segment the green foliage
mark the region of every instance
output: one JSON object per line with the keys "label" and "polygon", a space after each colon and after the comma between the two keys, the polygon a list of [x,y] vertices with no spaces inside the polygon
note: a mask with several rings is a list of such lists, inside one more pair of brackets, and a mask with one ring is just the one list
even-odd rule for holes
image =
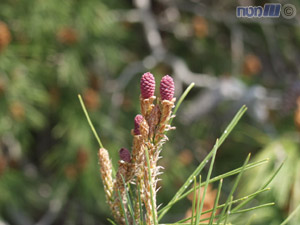
{"label": "green foliage", "polygon": [[[100,131],[102,142],[116,162],[119,147],[131,147],[130,130],[133,126],[132,119],[138,110],[138,82],[138,77],[149,68],[159,76],[169,74],[175,76],[178,94],[187,86],[188,73],[177,74],[165,60],[152,67],[148,64],[153,61],[152,50],[147,40],[143,23],[137,19],[135,1],[100,0],[0,0],[0,20],[6,24],[11,35],[11,41],[2,49],[2,29],[0,33],[0,211],[0,222],[16,225],[28,220],[30,225],[40,222],[54,206],[53,224],[109,224],[106,218],[110,216],[101,185],[96,156],[98,146],[82,113],[76,95],[81,94],[96,131]],[[169,5],[168,1],[154,0],[150,9],[157,22],[164,46],[168,54],[180,57],[195,74],[197,80],[203,72],[219,80],[210,87],[201,82],[196,83],[173,122],[177,129],[170,137],[170,143],[166,145],[161,163],[166,169],[161,184],[164,188],[159,192],[158,202],[169,203],[159,208],[159,216],[167,221],[182,219],[190,205],[186,196],[210,184],[213,189],[221,190],[219,201],[214,204],[216,210],[223,210],[235,178],[244,169],[241,185],[237,188],[240,195],[228,200],[224,215],[230,209],[240,213],[247,202],[250,209],[259,205],[249,199],[258,199],[259,203],[276,202],[275,206],[255,211],[255,219],[253,212],[242,214],[253,224],[280,224],[290,213],[295,212],[294,216],[285,223],[296,224],[299,219],[299,165],[298,134],[295,128],[293,114],[295,102],[290,92],[286,98],[284,91],[297,81],[300,35],[296,20],[271,20],[267,25],[263,22],[234,20],[234,13],[237,3],[204,1],[199,5],[197,1],[178,1]],[[189,105],[195,105],[198,112],[205,108],[205,104],[197,102],[199,97],[217,89],[217,97],[231,88],[220,89],[219,83],[230,78],[236,79],[248,90],[257,86],[266,91],[266,96],[259,95],[259,104],[249,101],[249,113],[223,145],[220,138],[218,145],[222,145],[222,151],[218,151],[210,178],[206,181],[210,166],[206,161],[212,159],[213,151],[209,151],[236,109],[247,100],[250,92],[241,100],[234,94],[231,98],[214,102],[210,98],[204,103],[212,103],[211,109],[188,123],[184,120],[189,118]],[[279,176],[270,184],[271,192],[265,185],[261,186],[262,178],[273,177],[277,171]],[[247,55],[255,55],[254,72],[247,71]],[[255,120],[253,115],[265,106],[266,120]],[[253,152],[254,160],[241,167],[241,159],[247,157],[248,152]],[[192,187],[193,180],[201,173],[203,182]],[[240,219],[237,213],[228,217],[229,222]],[[285,163],[281,171],[277,170],[284,159]],[[282,117],[281,111],[286,110],[289,115]],[[198,172],[189,177],[198,165]],[[203,223],[216,224],[211,219]],[[283,98],[283,106],[277,103]],[[285,98],[293,105],[285,104]],[[204,209],[202,214],[212,212]],[[235,43],[243,44],[237,48]],[[293,3],[298,8],[298,1]]]}
{"label": "green foliage", "polygon": [[[97,146],[90,134],[89,128],[82,118],[76,95],[82,93],[84,99],[89,99],[88,109],[91,110],[91,116],[96,122],[94,126],[104,128],[103,140],[110,139],[113,132],[112,119],[107,120],[107,114],[110,103],[110,96],[105,90],[105,81],[114,77],[116,73],[124,64],[123,56],[119,54],[122,50],[123,41],[127,40],[127,34],[123,27],[115,22],[111,7],[116,1],[39,1],[35,0],[21,1],[3,0],[0,4],[0,19],[8,25],[12,38],[11,43],[4,49],[0,51],[0,82],[4,89],[0,93],[0,143],[1,157],[7,148],[9,154],[5,158],[5,169],[3,174],[1,166],[0,188],[1,192],[0,201],[1,216],[10,222],[12,210],[28,215],[35,221],[40,220],[50,207],[51,200],[59,196],[63,196],[57,201],[69,210],[64,220],[73,223],[75,218],[71,215],[76,213],[76,208],[83,207],[82,217],[94,221],[105,221],[103,215],[107,213],[104,200],[104,196],[101,190],[96,155]],[[65,189],[65,185],[68,191],[57,193],[57,190]]]}
{"label": "green foliage", "polygon": [[[268,216],[262,219],[258,216],[254,221],[259,220],[258,224],[278,224],[282,222],[283,218],[286,218],[286,215],[291,214],[295,210],[299,203],[300,197],[298,192],[299,188],[298,182],[299,178],[298,173],[299,169],[298,165],[299,157],[299,148],[294,139],[290,135],[286,135],[270,143],[259,153],[254,158],[254,160],[259,160],[267,156],[270,157],[268,164],[259,168],[256,168],[246,174],[248,178],[243,180],[243,185],[240,190],[240,193],[248,193],[257,188],[263,178],[269,177],[272,172],[280,163],[285,162],[280,166],[280,170],[270,185],[271,190],[271,194],[264,198],[275,202],[276,206],[268,210]],[[297,224],[299,220],[299,215],[296,214],[289,224]],[[264,214],[264,211],[260,212]]]}
{"label": "green foliage", "polygon": [[[239,111],[225,130],[220,138],[220,142],[218,138],[216,143],[211,151],[203,161],[190,176],[183,186],[180,188],[168,204],[158,212],[159,214],[158,221],[172,208],[174,204],[181,200],[183,195],[186,195],[185,191],[194,180],[194,188],[193,186],[194,196],[192,206],[192,217],[178,221],[172,224],[187,224],[186,221],[190,220],[192,225],[202,224],[200,222],[209,220],[209,224],[213,224],[213,221],[217,219],[217,225],[224,224],[226,225],[230,215],[246,213],[255,210],[275,205],[272,203],[263,204],[253,207],[246,208],[240,210],[240,208],[244,206],[259,194],[265,191],[269,191],[271,189],[266,188],[279,172],[279,168],[274,174],[258,191],[242,198],[234,200],[233,195],[237,188],[241,178],[248,164],[250,157],[250,153],[239,171],[232,188],[224,204],[218,205],[223,179],[231,175],[232,171],[231,171],[226,174],[221,175],[221,179],[218,190],[218,193],[214,203],[213,209],[207,211],[203,213],[214,212],[208,217],[200,220],[202,212],[207,189],[209,184],[214,181],[210,178],[212,171],[217,151],[221,143],[223,143],[247,109],[244,105]],[[202,197],[200,199],[201,191],[201,177],[200,173],[205,165],[211,158],[211,162],[206,180],[204,183],[204,189]],[[127,190],[125,180],[123,179],[128,207],[132,218],[135,218],[131,197]],[[158,224],[156,220],[156,214],[157,214],[154,203],[155,200],[153,194],[152,186],[150,185],[151,208],[154,224]],[[101,142],[90,120],[80,95],[79,99],[91,128],[100,144]],[[148,168],[149,183],[152,184],[150,169],[150,164],[148,151],[145,151]],[[125,207],[122,200],[120,201],[125,220],[126,225],[129,225],[129,220],[125,211]],[[218,208],[222,209],[221,214],[216,214],[216,209]],[[196,176],[199,176],[199,184],[197,187]],[[188,91],[183,94],[182,100],[187,96]],[[239,202],[240,203],[231,210],[233,204]],[[291,218],[286,218],[288,219],[282,223],[286,223]],[[119,191],[118,193],[119,198],[122,199]],[[240,218],[239,218],[238,222],[244,221]],[[291,215],[296,214],[295,210]],[[183,102],[179,100],[179,105]],[[142,220],[140,224],[145,224]],[[191,89],[191,85],[187,90]],[[198,196],[196,199],[197,193],[198,190]],[[178,109],[179,106],[175,107]]]}

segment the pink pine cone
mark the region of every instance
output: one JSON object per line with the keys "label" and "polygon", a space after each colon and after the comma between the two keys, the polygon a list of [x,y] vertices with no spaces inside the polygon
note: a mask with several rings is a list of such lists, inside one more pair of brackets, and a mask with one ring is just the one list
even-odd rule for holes
{"label": "pink pine cone", "polygon": [[130,162],[131,160],[131,155],[129,150],[125,148],[121,148],[119,151],[119,153],[120,159],[126,162]]}
{"label": "pink pine cone", "polygon": [[174,82],[172,77],[168,75],[166,75],[161,79],[160,86],[160,91],[161,99],[163,100],[167,100],[171,101],[173,99],[174,95],[175,87]]}
{"label": "pink pine cone", "polygon": [[142,115],[139,114],[135,117],[134,122],[134,134],[136,135],[140,135],[140,124],[142,123],[143,119],[144,119]]}
{"label": "pink pine cone", "polygon": [[148,72],[144,74],[143,75],[141,79],[140,85],[141,93],[143,99],[147,99],[153,96],[155,91],[155,79],[153,75],[149,72]]}

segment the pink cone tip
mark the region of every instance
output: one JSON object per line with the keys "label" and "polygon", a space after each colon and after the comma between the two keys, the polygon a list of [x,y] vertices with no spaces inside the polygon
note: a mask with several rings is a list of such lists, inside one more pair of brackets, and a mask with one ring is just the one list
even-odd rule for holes
{"label": "pink cone tip", "polygon": [[126,162],[130,162],[131,160],[131,155],[129,150],[125,148],[121,148],[119,151],[119,153],[120,159]]}
{"label": "pink cone tip", "polygon": [[155,91],[155,79],[153,75],[149,72],[148,72],[144,74],[143,75],[141,79],[140,85],[141,93],[143,99],[147,99],[153,96]]}
{"label": "pink cone tip", "polygon": [[167,100],[171,101],[173,99],[174,95],[175,87],[174,82],[172,77],[168,75],[166,75],[161,79],[160,86],[160,91],[161,99],[163,100]]}
{"label": "pink cone tip", "polygon": [[140,125],[144,119],[142,115],[138,114],[138,116],[137,114],[134,120],[134,134],[136,135],[140,135]]}

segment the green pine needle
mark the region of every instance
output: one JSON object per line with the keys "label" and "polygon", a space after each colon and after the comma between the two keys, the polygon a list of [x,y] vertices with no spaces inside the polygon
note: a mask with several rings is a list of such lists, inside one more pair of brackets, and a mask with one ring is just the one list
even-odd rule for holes
{"label": "green pine needle", "polygon": [[[190,185],[193,181],[194,177],[199,175],[202,170],[208,162],[211,157],[212,157],[214,153],[213,149],[199,165],[196,169],[189,177],[186,181],[166,206],[160,210],[160,214],[158,218],[159,222],[163,217],[176,202]],[[221,145],[225,140],[229,134],[233,129],[247,109],[247,107],[246,106],[242,106],[231,122],[227,127],[221,137],[220,136],[218,147],[222,146]]]}
{"label": "green pine needle", "polygon": [[276,204],[272,202],[270,203],[268,203],[253,207],[241,210],[236,211],[231,213],[232,214],[236,214],[243,213],[258,209],[266,207],[273,206]]}
{"label": "green pine needle", "polygon": [[125,182],[124,177],[121,175],[123,183],[125,190],[126,197],[127,199],[127,203],[128,209],[130,213],[131,217],[133,220],[133,225],[136,225],[134,218],[135,218],[134,215],[134,211],[131,200],[129,193],[126,187],[127,186]]}
{"label": "green pine needle", "polygon": [[138,191],[138,200],[139,204],[140,218],[140,223],[143,224],[143,211],[141,197],[141,193],[140,192],[141,188],[141,184],[139,182]]}
{"label": "green pine needle", "polygon": [[125,211],[125,207],[123,203],[121,195],[119,190],[118,189],[118,194],[121,206],[124,217],[125,217],[125,221],[126,225],[129,225],[129,222]]}
{"label": "green pine needle", "polygon": [[[173,115],[177,115],[176,114],[181,104],[184,100],[193,87],[194,87],[195,83],[194,82],[190,84],[186,89],[179,99],[174,109],[173,114]],[[173,119],[172,117],[170,120],[170,124],[172,123]]]}
{"label": "green pine needle", "polygon": [[[259,209],[266,207],[274,206],[275,205],[272,201],[272,203],[268,203],[257,206],[250,208],[246,208],[248,209],[241,210],[234,212],[233,213],[231,210],[230,215],[242,213],[249,212],[254,210]],[[226,218],[225,217],[224,215],[222,219],[220,215],[216,215],[215,218],[218,218],[222,220]],[[210,219],[210,217],[202,219],[201,218],[200,222],[206,221]],[[217,225],[219,224],[221,225],[225,223],[223,222],[219,223],[217,223]],[[228,223],[226,224],[230,224],[232,223]]]}
{"label": "green pine needle", "polygon": [[211,163],[209,169],[207,177],[205,184],[204,190],[202,198],[200,210],[199,212],[200,216],[201,216],[204,204],[205,198],[205,197],[209,183],[213,167],[216,155],[218,148],[218,138],[214,147],[214,148],[213,152],[214,151]]}
{"label": "green pine needle", "polygon": [[238,175],[233,186],[229,195],[225,203],[225,205],[220,216],[218,220],[218,221],[217,225],[218,223],[219,225],[222,220],[226,210],[231,198],[233,195],[243,174],[244,170],[244,169],[246,166],[250,158],[251,154],[249,154],[246,159],[244,163],[241,171]]}
{"label": "green pine needle", "polygon": [[297,214],[300,209],[300,203],[293,212],[279,225],[285,225]]}
{"label": "green pine needle", "polygon": [[216,211],[219,200],[220,195],[223,182],[223,179],[221,179],[219,183],[217,195],[215,200],[211,216],[209,223],[209,225],[212,225],[213,223]]}
{"label": "green pine needle", "polygon": [[[273,180],[279,172],[281,169],[284,163],[282,163],[275,171],[273,174],[265,184],[263,185],[262,186],[259,190],[260,191],[266,189],[266,188]],[[253,197],[250,197],[245,201],[236,206],[232,211],[233,212],[234,212],[246,205],[246,204],[255,198],[255,196],[251,196]]]}
{"label": "green pine needle", "polygon": [[196,188],[197,184],[196,181],[196,177],[194,177],[194,186],[193,190],[194,192],[192,206],[192,214],[191,221],[191,225],[193,225],[194,214],[195,210],[196,196]]}
{"label": "green pine needle", "polygon": [[[200,220],[200,215],[199,211],[200,209],[200,205],[201,197],[200,199],[201,193],[201,188],[198,189],[197,204],[196,217],[194,225],[198,225]],[[199,175],[199,183],[201,183],[201,175]]]}
{"label": "green pine needle", "polygon": [[[215,177],[211,179],[210,179],[209,183],[213,183],[222,179],[224,179],[230,176],[232,176],[240,173],[242,169],[242,167],[235,169],[224,174]],[[268,162],[269,160],[270,159],[266,159],[256,162],[247,164],[247,165],[244,169],[245,171],[262,165]],[[190,194],[193,190],[194,189],[191,189],[182,194],[180,198],[178,198],[176,202],[181,200],[183,199]],[[201,187],[205,185],[205,183],[201,183],[203,184],[199,184],[197,188]]]}
{"label": "green pine needle", "polygon": [[82,109],[83,110],[87,120],[92,131],[96,139],[99,144],[100,147],[103,148],[104,148],[100,139],[95,129],[95,128],[92,123],[89,116],[83,100],[80,94],[78,94],[78,96]]}
{"label": "green pine needle", "polygon": [[227,221],[229,216],[231,212],[230,212],[232,204],[233,198],[233,196],[231,196],[229,205],[228,209],[226,213],[224,224],[227,224]]}
{"label": "green pine needle", "polygon": [[113,225],[117,225],[114,221],[108,218],[106,219]]}
{"label": "green pine needle", "polygon": [[[235,204],[241,201],[245,201],[250,198],[255,197],[259,194],[264,193],[262,192],[270,191],[270,188],[265,188],[267,189],[260,190],[256,192],[251,194],[238,199],[234,200],[231,202],[228,203],[231,204]],[[203,215],[209,213],[213,211],[213,209],[210,209],[205,211],[204,210]],[[220,209],[224,207],[225,205],[226,204],[221,204],[216,207],[216,209]],[[179,221],[177,222],[185,222],[191,219],[194,219],[190,217],[191,218],[187,218]],[[233,214],[232,212],[231,214]],[[216,199],[217,201],[217,198]],[[232,211],[233,213],[233,210]]]}

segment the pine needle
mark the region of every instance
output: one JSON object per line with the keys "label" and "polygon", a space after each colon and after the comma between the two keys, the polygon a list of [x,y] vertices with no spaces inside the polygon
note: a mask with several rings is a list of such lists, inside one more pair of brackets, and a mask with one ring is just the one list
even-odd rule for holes
{"label": "pine needle", "polygon": [[[163,217],[181,196],[184,192],[190,185],[193,181],[194,177],[198,175],[202,170],[208,162],[208,161],[213,155],[214,151],[212,150],[199,165],[182,186],[177,192],[167,205],[162,209],[160,210],[160,214],[158,218],[159,222]],[[219,140],[219,144],[218,147],[222,146],[221,145],[225,140],[229,134],[233,129],[247,109],[247,107],[246,106],[242,106],[231,122],[227,127],[222,135]]]}
{"label": "pine needle", "polygon": [[[173,115],[177,115],[176,114],[181,104],[184,100],[192,88],[193,88],[195,84],[194,82],[190,84],[186,89],[179,99],[174,109],[173,114]],[[172,123],[173,119],[172,117],[170,120],[170,124]]]}
{"label": "pine needle", "polygon": [[[272,181],[274,179],[281,169],[284,163],[282,163],[275,171],[273,174],[265,184],[263,185],[262,186],[258,191],[260,191],[266,189],[266,188]],[[234,212],[246,205],[247,203],[254,199],[256,195],[255,195],[251,197],[250,197],[245,201],[236,206],[232,211],[233,212]]]}
{"label": "pine needle", "polygon": [[92,123],[89,116],[83,100],[80,94],[78,94],[78,96],[82,109],[83,110],[87,120],[92,131],[100,147],[100,148],[104,148],[100,139],[95,129],[95,128]]}
{"label": "pine needle", "polygon": [[[257,192],[251,194],[238,199],[234,200],[228,203],[231,204],[235,204],[241,201],[245,201],[246,200],[249,198],[257,196],[257,195],[267,191],[270,191],[270,188],[265,188],[265,189],[257,191]],[[203,215],[213,211],[213,209],[210,209],[205,211],[201,214]],[[188,218],[178,221],[179,222],[181,222],[179,223],[185,222],[193,218],[190,218],[192,217]],[[220,209],[224,207],[225,205],[226,204],[221,204],[216,207],[216,209]],[[232,212],[231,214],[233,214],[233,209]]]}
{"label": "pine needle", "polygon": [[[200,205],[201,197],[200,199],[201,193],[201,188],[199,188],[198,191],[197,206],[196,215],[196,219],[194,225],[198,225],[200,220],[200,215],[199,211],[200,209]],[[201,174],[199,177],[199,183],[201,183]],[[203,199],[202,200],[203,202]]]}
{"label": "pine needle", "polygon": [[[242,167],[235,169],[226,173],[215,177],[211,179],[210,179],[209,183],[213,183],[222,179],[224,179],[230,176],[232,176],[238,174],[242,169]],[[262,165],[268,162],[269,159],[265,159],[260,161],[247,164],[247,165],[244,169],[245,171]],[[190,194],[193,190],[194,189],[191,189],[182,194],[180,198],[178,198],[176,202],[181,200],[183,199]],[[206,184],[204,183],[198,185],[197,190],[200,186],[204,186]]]}
{"label": "pine needle", "polygon": [[211,175],[215,159],[218,148],[218,138],[215,145],[213,152],[214,150],[214,152],[211,163],[209,169],[207,177],[205,184],[205,185],[202,198],[201,206],[199,212],[200,216],[201,216],[204,204],[205,198],[205,197],[209,183],[209,182]]}
{"label": "pine needle", "polygon": [[197,194],[196,196],[196,188],[197,184],[196,181],[196,177],[194,177],[194,186],[193,190],[194,192],[192,206],[192,214],[191,221],[191,225],[193,225],[194,214],[195,210],[196,198]]}
{"label": "pine needle", "polygon": [[233,186],[229,195],[225,203],[225,205],[220,216],[218,220],[218,223],[216,224],[219,224],[223,218],[224,215],[231,198],[233,195],[243,174],[245,166],[246,166],[250,158],[251,154],[249,154],[244,163],[241,171],[238,175]]}
{"label": "pine needle", "polygon": [[126,225],[129,225],[129,223],[125,210],[125,206],[124,206],[122,198],[119,190],[118,189],[118,194],[120,202],[124,217],[125,217],[125,221]]}
{"label": "pine needle", "polygon": [[297,214],[300,209],[300,203],[295,210],[279,225],[285,225]]}
{"label": "pine needle", "polygon": [[108,218],[106,219],[113,225],[117,225],[114,221]]}
{"label": "pine needle", "polygon": [[221,179],[219,183],[217,195],[215,200],[211,216],[209,223],[209,225],[212,225],[213,223],[213,222],[215,215],[217,207],[219,200],[220,195],[223,182],[223,179]]}
{"label": "pine needle", "polygon": [[130,196],[128,190],[127,190],[125,181],[123,176],[121,175],[123,183],[125,190],[126,197],[127,199],[127,203],[128,209],[130,213],[131,217],[133,220],[133,225],[136,225],[134,218],[135,218],[134,215],[134,211]]}

